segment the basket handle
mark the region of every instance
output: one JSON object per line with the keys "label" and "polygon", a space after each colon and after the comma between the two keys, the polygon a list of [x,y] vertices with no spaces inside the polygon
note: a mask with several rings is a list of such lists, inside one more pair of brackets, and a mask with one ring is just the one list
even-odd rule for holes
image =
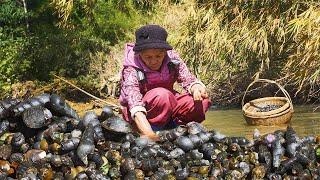
{"label": "basket handle", "polygon": [[293,108],[293,106],[291,98],[288,92],[279,84],[275,81],[267,79],[257,79],[250,83],[246,90],[242,99],[242,108],[244,105],[244,100],[247,92],[252,85],[257,82],[264,82],[276,84],[283,93],[285,96],[289,101],[291,108],[292,110]]}

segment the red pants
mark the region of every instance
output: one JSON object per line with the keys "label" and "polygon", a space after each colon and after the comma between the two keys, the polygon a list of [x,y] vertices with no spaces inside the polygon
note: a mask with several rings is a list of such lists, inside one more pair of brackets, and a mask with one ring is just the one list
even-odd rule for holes
{"label": "red pants", "polygon": [[[205,114],[210,106],[211,104],[210,99],[205,99],[202,101],[194,101],[193,97],[189,93],[181,94],[172,92],[164,88],[154,88],[146,93],[143,99],[144,104],[145,102],[145,107],[147,111],[147,118],[152,126],[155,126],[160,128],[163,127],[172,120],[177,124],[186,124],[191,121],[202,122],[205,118]],[[125,107],[122,112],[124,119],[131,122],[132,120],[129,110]]]}

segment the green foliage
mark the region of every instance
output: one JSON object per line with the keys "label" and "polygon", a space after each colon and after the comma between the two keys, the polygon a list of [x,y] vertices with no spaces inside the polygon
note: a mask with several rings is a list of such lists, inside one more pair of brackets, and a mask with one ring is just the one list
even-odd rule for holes
{"label": "green foliage", "polygon": [[10,91],[11,89],[10,85],[18,80],[23,78],[23,73],[27,71],[30,66],[29,62],[23,57],[21,53],[24,47],[29,46],[31,38],[27,36],[26,28],[25,19],[31,15],[29,13],[25,13],[22,7],[14,1],[2,1],[0,8],[0,60],[0,89],[1,93]]}
{"label": "green foliage", "polygon": [[[92,66],[98,58],[100,64],[105,64],[112,60],[105,56],[92,56],[92,54],[108,54],[110,50],[110,46],[126,40],[132,38],[132,30],[146,19],[141,10],[148,7],[139,7],[135,1],[120,1],[110,0],[106,1],[98,0],[79,1],[65,0],[26,1],[27,5],[26,14],[22,3],[18,5],[17,1],[7,0],[1,2],[0,11],[0,56],[1,60],[0,65],[0,91],[9,92],[11,84],[18,81],[31,80],[36,80],[47,81],[51,80],[50,73],[55,73],[70,78],[79,78],[79,82],[86,82],[81,80],[86,76],[93,78],[99,78],[99,73],[92,73]],[[118,68],[113,71],[117,72]]]}
{"label": "green foliage", "polygon": [[21,57],[20,53],[22,49],[20,48],[25,46],[28,44],[28,40],[24,38],[10,38],[10,39],[4,36],[4,33],[2,33],[2,28],[0,28],[0,60],[1,58],[0,65],[0,85],[1,83],[0,89],[7,91],[10,90],[10,84],[16,81],[17,79],[22,78],[21,73],[25,72],[29,67],[29,63],[22,57]]}
{"label": "green foliage", "polygon": [[139,1],[125,0],[120,1],[112,0],[103,1],[101,0],[79,1],[65,0],[54,0],[51,4],[55,10],[57,15],[58,15],[57,19],[59,20],[57,25],[60,27],[63,27],[71,29],[78,29],[80,33],[82,30],[82,35],[88,35],[88,36],[107,41],[112,45],[117,43],[122,40],[127,38],[126,32],[127,33],[133,29],[139,24],[144,22],[146,18],[142,13],[142,11],[145,7],[144,6],[140,7],[137,5],[142,4],[147,4]]}
{"label": "green foliage", "polygon": [[98,1],[94,7],[92,15],[91,22],[88,22],[87,19],[84,19],[84,25],[87,30],[91,31],[93,35],[97,37],[102,39],[107,40],[113,45],[126,38],[126,33],[138,25],[139,21],[143,19],[141,15],[138,14],[139,11],[135,10],[132,2],[128,1],[121,3],[117,1],[113,1]]}
{"label": "green foliage", "polygon": [[[96,54],[97,52],[108,53],[110,46],[127,38],[126,32],[131,30],[137,23],[141,19],[138,11],[134,9],[131,1],[119,5],[117,1],[63,1],[65,6],[59,1],[53,1],[52,5],[47,4],[47,8],[37,8],[42,6],[34,4],[34,11],[37,11],[37,17],[33,19],[33,24],[31,30],[35,38],[31,46],[25,49],[25,54],[31,62],[31,66],[35,68],[32,73],[28,73],[28,78],[33,78],[41,80],[50,80],[49,72],[54,72],[63,76],[73,78],[88,75],[90,70],[91,64],[96,64],[95,59],[90,57],[90,54]],[[62,20],[54,15],[48,17],[51,7],[63,16],[68,16],[68,18]],[[107,59],[106,55],[103,60],[107,63]]]}
{"label": "green foliage", "polygon": [[22,23],[24,23],[25,19],[29,16],[29,14],[24,12],[23,7],[22,7],[15,1],[9,0],[5,0],[1,2],[0,3],[1,4],[0,11],[0,25],[3,26],[11,26],[18,25]]}
{"label": "green foliage", "polygon": [[[72,77],[76,77],[81,74],[84,74],[88,71],[86,67],[87,67],[89,63],[86,55],[90,49],[94,49],[97,45],[93,43],[89,40],[84,37],[79,37],[71,32],[66,35],[64,31],[60,31],[54,27],[47,25],[43,24],[38,26],[39,29],[36,29],[37,33],[34,37],[32,44],[24,49],[24,54],[31,64],[32,68],[26,75],[28,79],[33,79],[46,80],[46,81],[50,79],[49,72],[53,71],[61,75]],[[55,29],[55,33],[51,33],[49,29]],[[41,33],[40,29],[45,31]]]}

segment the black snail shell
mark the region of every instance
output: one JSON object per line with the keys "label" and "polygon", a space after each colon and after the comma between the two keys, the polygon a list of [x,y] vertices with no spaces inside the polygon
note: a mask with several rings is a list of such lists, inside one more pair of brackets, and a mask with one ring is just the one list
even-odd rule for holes
{"label": "black snail shell", "polygon": [[189,134],[197,134],[201,132],[206,132],[206,130],[200,123],[194,122],[191,122],[187,123],[187,126]]}
{"label": "black snail shell", "polygon": [[125,134],[126,133],[130,133],[132,132],[132,128],[130,124],[121,118],[117,116],[113,116],[101,123],[102,127],[109,131],[122,134],[121,133]]}
{"label": "black snail shell", "polygon": [[45,105],[50,101],[50,95],[45,93],[43,94],[38,96],[32,97],[26,100],[21,102],[14,107],[13,107],[12,111],[13,111],[15,115],[19,115],[25,111],[26,110],[32,107],[44,106]]}
{"label": "black snail shell", "polygon": [[0,119],[2,119],[2,118],[10,116],[10,114],[11,108],[18,104],[20,101],[18,99],[14,99],[8,98],[9,99],[5,99],[1,101],[0,102]]}
{"label": "black snail shell", "polygon": [[78,146],[77,149],[77,154],[78,156],[85,165],[89,164],[88,163],[88,160],[87,155],[94,152],[95,145],[94,144],[94,130],[92,125],[90,123],[87,128],[85,130],[82,136]]}
{"label": "black snail shell", "polygon": [[33,107],[24,111],[22,118],[23,118],[23,121],[27,127],[32,128],[40,128],[47,125],[52,117],[52,113],[47,109],[41,106],[37,106],[39,107]]}
{"label": "black snail shell", "polygon": [[65,116],[77,119],[79,119],[79,116],[75,110],[71,108],[69,104],[61,97],[56,94],[52,94],[50,97],[50,110],[51,110],[57,114],[60,114],[61,116]]}
{"label": "black snail shell", "polygon": [[0,136],[1,136],[9,130],[9,126],[10,124],[8,120],[4,120],[0,122]]}
{"label": "black snail shell", "polygon": [[0,148],[0,158],[6,160],[8,160],[10,157],[12,152],[12,148],[11,145],[1,145]]}
{"label": "black snail shell", "polygon": [[95,125],[99,124],[98,118],[97,114],[93,111],[87,111],[84,116],[81,122],[81,125],[82,123],[84,127],[88,126],[89,122],[90,123],[94,126],[97,126]]}
{"label": "black snail shell", "polygon": [[185,154],[185,153],[181,148],[177,148],[171,151],[170,152],[170,157],[175,158],[181,157],[181,156]]}
{"label": "black snail shell", "polygon": [[186,168],[182,168],[184,169],[177,169],[176,174],[175,172],[176,178],[178,180],[182,180],[187,178],[189,174],[189,170]]}
{"label": "black snail shell", "polygon": [[133,159],[131,158],[126,158],[122,161],[121,166],[120,168],[122,173],[125,174],[129,173],[130,171],[134,171],[135,167],[135,163]]}
{"label": "black snail shell", "polygon": [[188,136],[189,138],[196,147],[200,146],[203,142],[201,138],[200,140],[200,137],[197,135],[193,134],[189,134]]}
{"label": "black snail shell", "polygon": [[136,138],[134,134],[130,133],[129,133],[127,134],[126,134],[124,139],[122,139],[126,142],[134,143],[132,142],[134,142]]}
{"label": "black snail shell", "polygon": [[[100,120],[99,122],[98,117],[94,111],[90,111],[86,112],[83,118],[83,119],[80,124],[80,129],[81,128],[83,129],[89,125],[87,124],[92,124],[94,128],[95,136],[95,140],[100,141],[98,140],[103,141],[105,140],[104,137],[103,131],[100,125]],[[82,124],[83,127],[81,127]]]}
{"label": "black snail shell", "polygon": [[89,167],[86,171],[86,173],[89,177],[89,179],[96,180],[110,180],[110,178],[102,173],[102,172],[96,169],[90,168]]}
{"label": "black snail shell", "polygon": [[114,113],[111,107],[107,106],[104,106],[101,113],[99,117],[99,121],[100,120],[102,121],[114,116]]}
{"label": "black snail shell", "polygon": [[182,136],[186,134],[188,130],[186,127],[182,126],[178,126],[177,128],[169,130],[161,131],[159,133],[160,140],[163,142],[168,141],[172,141],[179,137],[180,136]]}
{"label": "black snail shell", "polygon": [[14,134],[11,141],[11,145],[16,148],[18,148],[22,146],[25,142],[25,136],[20,132],[16,132],[18,133],[14,133]]}
{"label": "black snail shell", "polygon": [[10,163],[11,163],[15,162],[21,164],[24,159],[24,158],[22,153],[12,153],[9,159]]}
{"label": "black snail shell", "polygon": [[199,149],[195,149],[189,152],[191,156],[191,158],[196,160],[197,158],[199,160],[203,158],[203,153],[201,153],[197,150]]}
{"label": "black snail shell", "polygon": [[191,139],[185,136],[182,136],[178,137],[175,141],[175,142],[177,145],[179,147],[185,151],[188,151],[193,149],[194,147],[194,146],[193,142],[190,140]]}

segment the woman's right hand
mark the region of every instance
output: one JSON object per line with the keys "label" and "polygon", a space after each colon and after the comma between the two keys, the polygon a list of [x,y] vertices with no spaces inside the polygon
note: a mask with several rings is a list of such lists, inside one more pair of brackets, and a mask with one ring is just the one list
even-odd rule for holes
{"label": "woman's right hand", "polygon": [[141,137],[145,137],[150,139],[154,141],[159,141],[160,139],[160,137],[153,131],[149,122],[146,117],[146,115],[142,112],[137,112],[136,114],[135,112],[134,120],[138,129],[139,129]]}
{"label": "woman's right hand", "polygon": [[195,101],[202,101],[204,99],[208,98],[208,94],[205,87],[200,84],[194,84],[191,88],[191,90],[193,97]]}
{"label": "woman's right hand", "polygon": [[143,138],[147,138],[153,140],[151,141],[156,141],[154,142],[160,141],[160,137],[155,133],[152,134],[144,135],[141,134],[142,139]]}

